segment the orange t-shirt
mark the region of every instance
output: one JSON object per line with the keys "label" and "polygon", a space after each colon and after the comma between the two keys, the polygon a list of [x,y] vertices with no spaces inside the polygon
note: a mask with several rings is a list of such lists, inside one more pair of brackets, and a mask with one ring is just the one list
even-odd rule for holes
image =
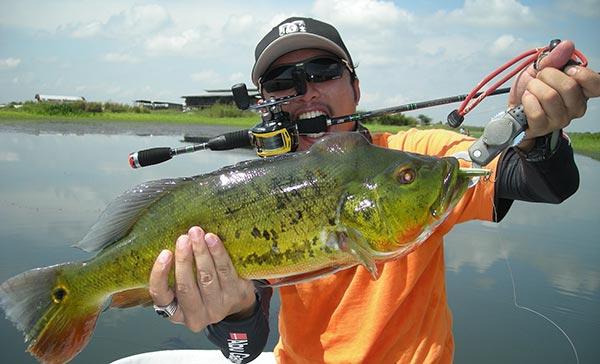
{"label": "orange t-shirt", "polygon": [[[280,340],[274,350],[278,363],[378,363],[452,363],[454,344],[451,330],[452,320],[446,297],[443,237],[455,224],[472,219],[493,220],[494,175],[469,190],[448,217],[426,241],[411,253],[396,260],[378,265],[380,276],[376,282],[361,265],[309,282],[280,288],[281,305],[279,317]],[[373,134],[374,144],[421,154],[444,156],[467,150],[474,138],[443,130],[427,131],[411,130],[395,134]],[[489,165],[495,170],[496,160]]]}

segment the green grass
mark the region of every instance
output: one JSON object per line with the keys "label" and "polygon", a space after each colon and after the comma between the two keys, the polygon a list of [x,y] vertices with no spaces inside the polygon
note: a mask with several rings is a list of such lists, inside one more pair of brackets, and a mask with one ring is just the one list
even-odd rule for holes
{"label": "green grass", "polygon": [[577,153],[585,155],[590,157],[596,160],[600,160],[600,133],[591,133],[569,133],[570,138],[574,149]]}
{"label": "green grass", "polygon": [[260,117],[254,112],[238,110],[235,106],[218,104],[206,109],[187,112],[183,112],[176,110],[150,110],[138,107],[131,107],[126,105],[106,103],[93,106],[90,112],[89,103],[56,104],[25,102],[21,108],[16,108],[11,105],[0,109],[0,123],[8,121],[16,121],[33,123],[42,121],[47,122],[53,120],[107,120],[137,122],[184,123],[196,123],[248,127],[254,125],[260,121]]}

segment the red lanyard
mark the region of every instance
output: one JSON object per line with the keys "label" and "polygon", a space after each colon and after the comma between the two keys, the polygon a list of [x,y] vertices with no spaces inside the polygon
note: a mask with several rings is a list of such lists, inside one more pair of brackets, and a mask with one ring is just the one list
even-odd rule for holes
{"label": "red lanyard", "polygon": [[[456,111],[462,118],[477,105],[487,96],[515,75],[520,72],[528,66],[534,63],[534,66],[558,44],[561,40],[552,40],[549,46],[529,50],[514,58],[484,78],[468,95]],[[503,72],[525,58],[525,60],[502,78],[476,97],[475,94],[481,90],[486,84]],[[587,65],[587,58],[580,52],[575,49],[572,60],[585,68]]]}

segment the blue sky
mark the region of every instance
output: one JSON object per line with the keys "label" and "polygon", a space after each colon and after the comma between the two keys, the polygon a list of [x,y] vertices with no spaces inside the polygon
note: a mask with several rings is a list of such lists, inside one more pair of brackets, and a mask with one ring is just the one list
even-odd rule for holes
{"label": "blue sky", "polygon": [[[288,16],[296,15],[309,16],[333,23],[340,31],[358,67],[362,96],[359,108],[363,111],[467,93],[487,74],[513,57],[532,48],[547,45],[552,38],[571,39],[588,58],[591,68],[600,71],[600,0],[517,1],[513,0],[415,1],[338,0],[293,1],[203,1],[195,0],[153,1],[105,0],[101,2],[84,0],[64,0],[46,1],[20,0],[0,3],[0,103],[33,100],[34,94],[79,95],[93,101],[131,103],[136,99],[182,102],[182,95],[204,94],[206,89],[225,88],[240,82],[251,84],[249,76],[253,63],[254,46],[270,28]],[[504,108],[507,96],[497,96],[486,100],[467,117],[465,125],[483,125],[498,111]],[[587,117],[573,123],[569,131],[600,131],[600,100],[589,101]],[[441,121],[457,104],[416,111],[414,115],[423,113]]]}

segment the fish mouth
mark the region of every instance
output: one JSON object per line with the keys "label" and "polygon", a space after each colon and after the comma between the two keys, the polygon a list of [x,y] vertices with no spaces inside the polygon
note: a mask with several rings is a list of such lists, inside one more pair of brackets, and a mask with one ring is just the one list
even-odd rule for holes
{"label": "fish mouth", "polygon": [[431,208],[431,216],[437,219],[443,220],[443,217],[448,214],[451,209],[463,195],[467,185],[468,179],[466,178],[460,178],[459,173],[460,168],[458,162],[455,158],[443,158],[442,185],[442,192]]}
{"label": "fish mouth", "polygon": [[435,218],[439,212],[448,212],[463,196],[467,188],[472,187],[480,177],[491,175],[491,170],[482,168],[462,168],[456,158],[450,157],[443,158],[444,164],[443,169],[442,192],[439,199],[432,207],[432,214]]}

